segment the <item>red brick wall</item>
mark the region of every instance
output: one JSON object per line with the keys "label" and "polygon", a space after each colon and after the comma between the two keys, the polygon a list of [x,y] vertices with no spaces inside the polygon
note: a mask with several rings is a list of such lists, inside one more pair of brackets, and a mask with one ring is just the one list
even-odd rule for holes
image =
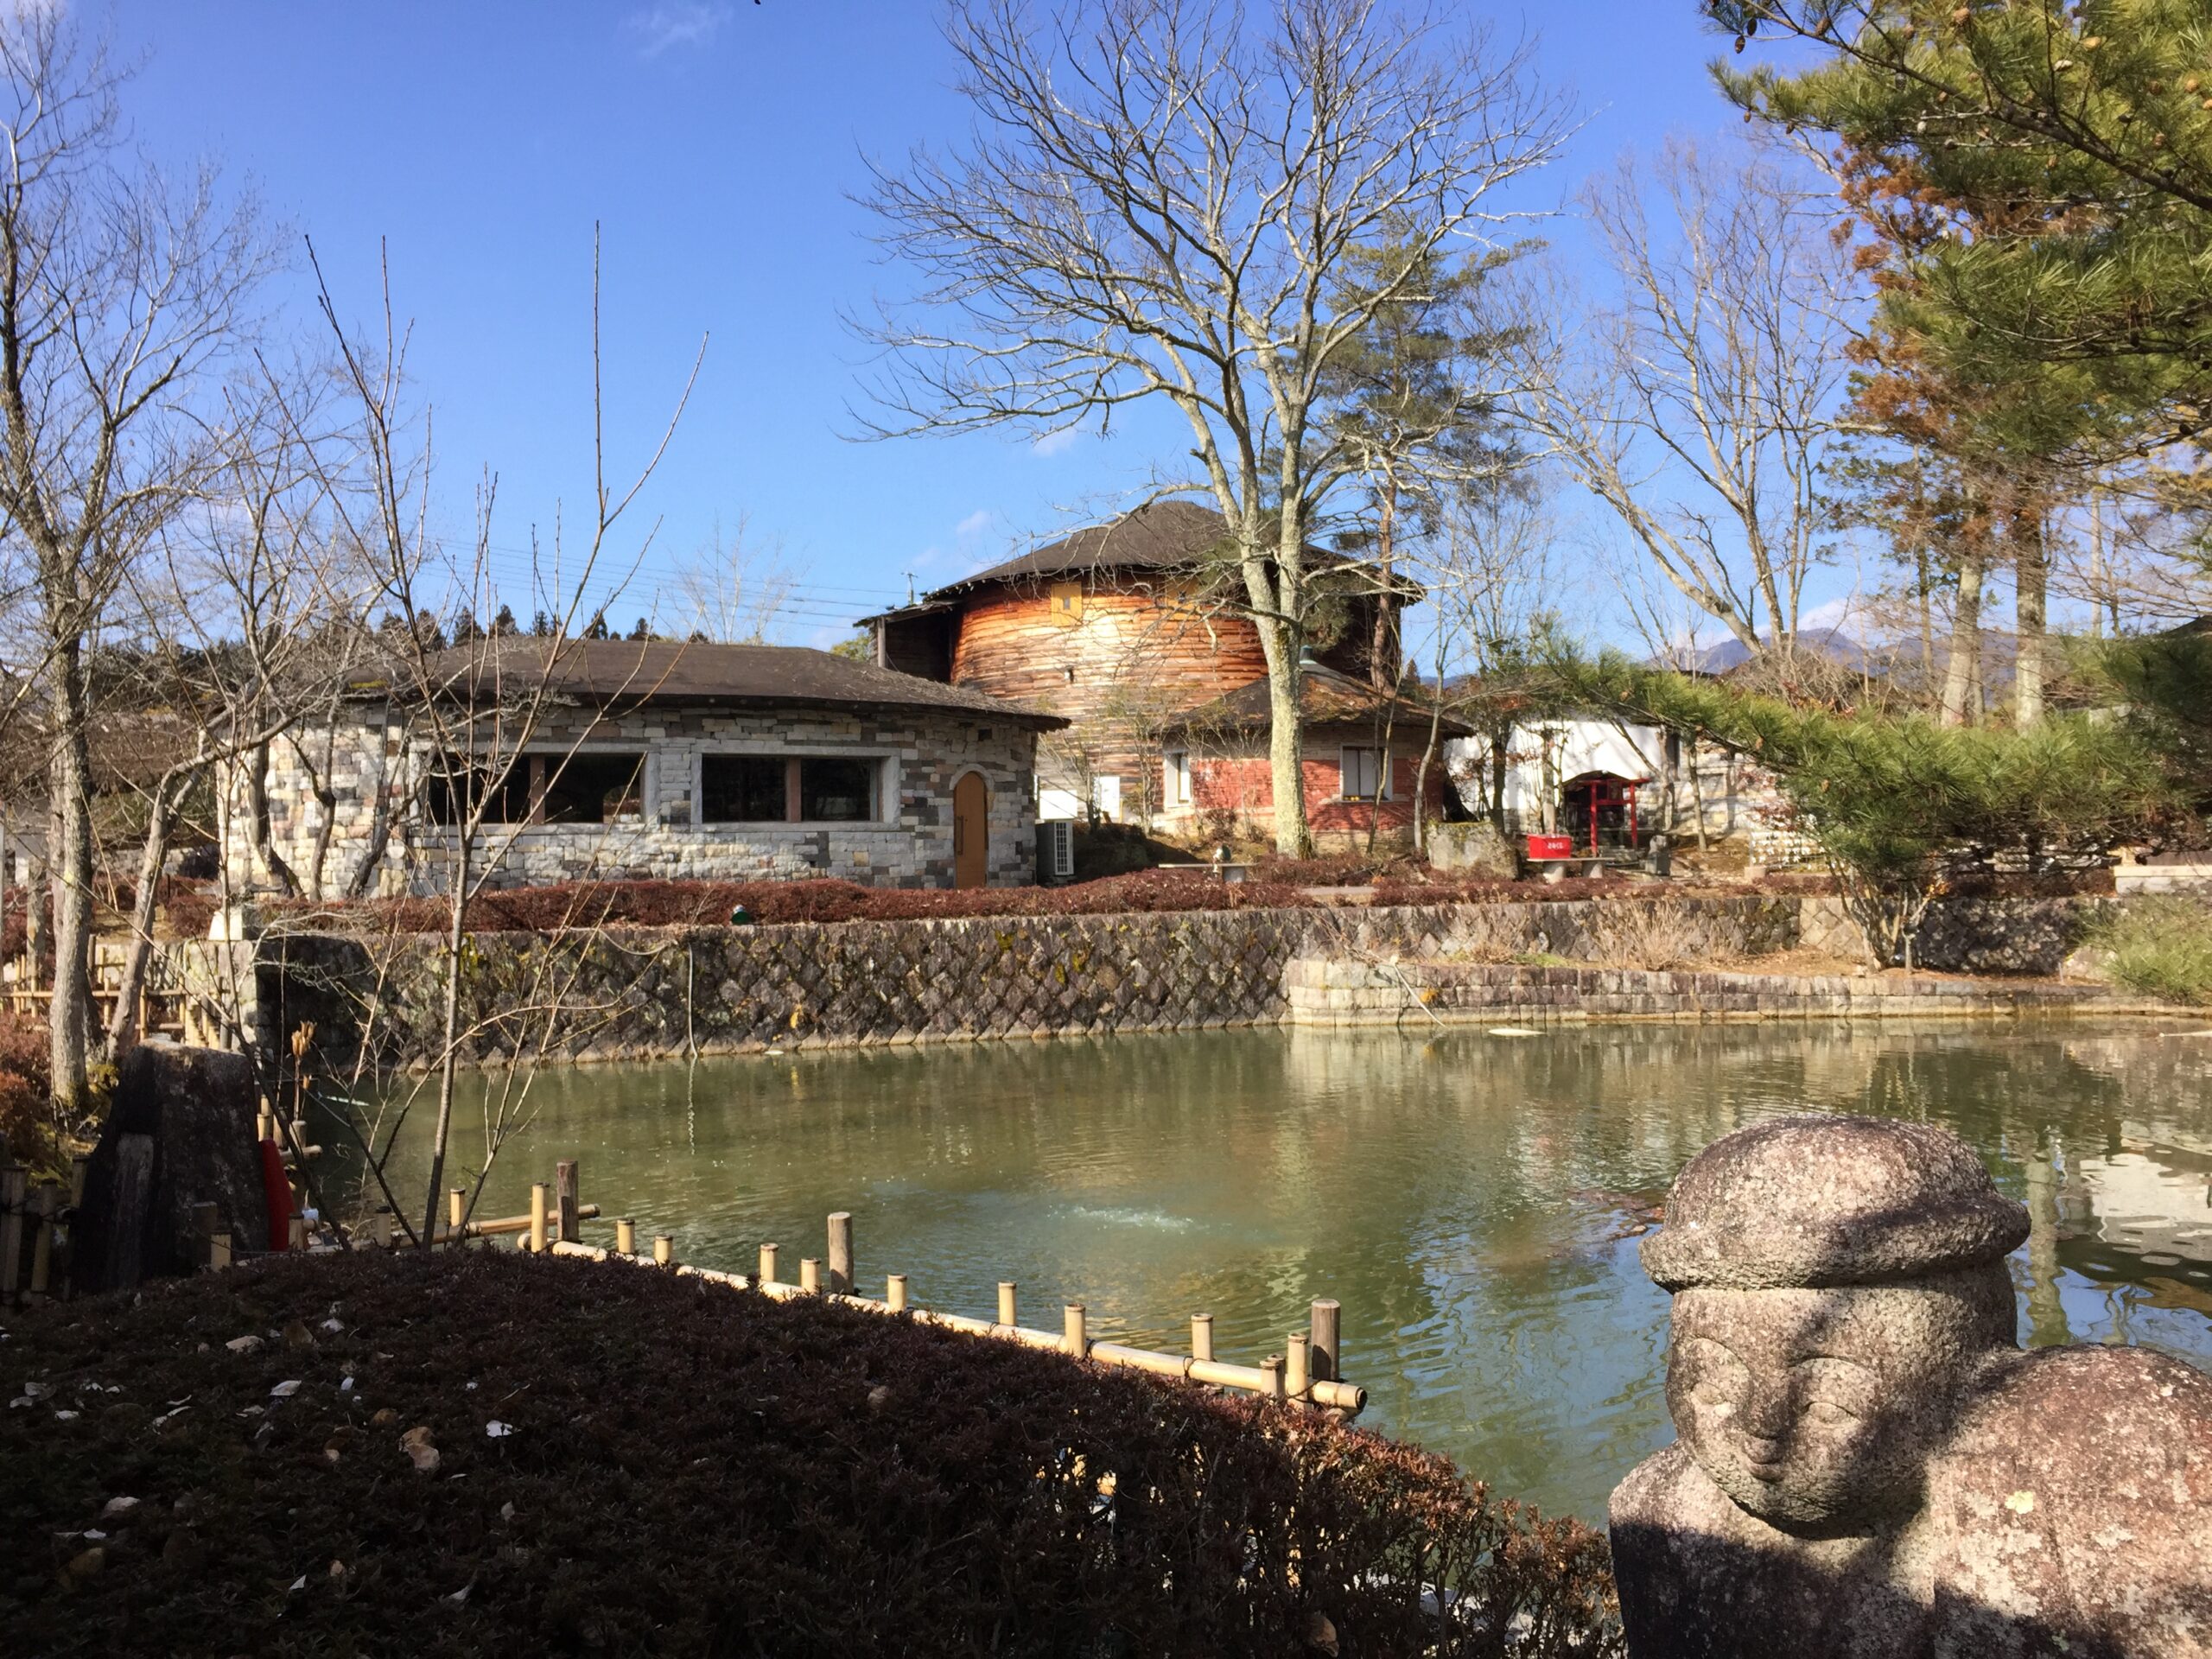
{"label": "red brick wall", "polygon": [[[1264,755],[1220,757],[1193,753],[1191,760],[1192,807],[1198,810],[1228,809],[1262,821],[1274,810],[1270,763]],[[1376,810],[1376,803],[1340,800],[1342,744],[1310,741],[1301,764],[1308,824],[1319,833],[1365,832]],[[1419,753],[1393,751],[1390,798],[1379,804],[1384,829],[1404,828],[1411,823],[1414,779],[1419,767]],[[1442,809],[1443,769],[1433,762],[1424,787],[1429,817],[1440,816]]]}

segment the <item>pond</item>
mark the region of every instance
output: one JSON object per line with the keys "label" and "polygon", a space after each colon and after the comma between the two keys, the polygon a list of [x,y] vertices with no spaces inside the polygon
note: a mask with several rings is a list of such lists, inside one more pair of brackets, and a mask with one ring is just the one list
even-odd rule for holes
{"label": "pond", "polygon": [[[1666,1300],[1639,1272],[1635,1243],[1680,1166],[1714,1137],[1761,1116],[1807,1109],[1927,1119],[1953,1127],[1979,1147],[2004,1191],[2030,1204],[2036,1231],[2013,1262],[2024,1340],[2140,1342],[2212,1368],[2212,1031],[2051,1024],[1929,1027],[1566,1027],[1535,1035],[1249,1031],[765,1056],[664,1065],[540,1070],[530,1081],[529,1125],[502,1153],[480,1214],[517,1214],[559,1157],[580,1159],[583,1199],[637,1219],[639,1241],[669,1231],[683,1261],[748,1270],[762,1240],[780,1242],[785,1278],[822,1249],[826,1213],[853,1211],[861,1289],[880,1296],[885,1273],[905,1272],[916,1303],[989,1317],[998,1280],[1019,1282],[1023,1323],[1056,1329],[1063,1300],[1086,1302],[1092,1336],[1184,1351],[1192,1312],[1211,1312],[1221,1358],[1254,1363],[1304,1326],[1311,1298],[1342,1301],[1345,1375],[1370,1389],[1369,1425],[1446,1453],[1498,1490],[1602,1523],[1606,1492],[1635,1462],[1672,1438],[1661,1393]],[[421,1202],[429,1097],[411,1112],[394,1166],[410,1207]],[[463,1160],[481,1148],[486,1080],[465,1074],[454,1144]]]}

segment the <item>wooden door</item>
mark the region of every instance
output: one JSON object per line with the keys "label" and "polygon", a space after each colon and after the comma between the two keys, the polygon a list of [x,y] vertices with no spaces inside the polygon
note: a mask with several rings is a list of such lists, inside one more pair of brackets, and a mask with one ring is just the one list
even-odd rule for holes
{"label": "wooden door", "polygon": [[956,785],[953,798],[955,887],[961,888],[983,887],[988,882],[988,788],[981,774],[971,772],[962,776]]}

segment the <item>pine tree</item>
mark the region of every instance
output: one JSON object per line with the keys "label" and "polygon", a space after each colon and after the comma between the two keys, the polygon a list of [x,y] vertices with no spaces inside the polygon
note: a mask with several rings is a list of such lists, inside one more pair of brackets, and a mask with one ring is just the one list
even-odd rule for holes
{"label": "pine tree", "polygon": [[[1751,115],[1789,130],[1827,131],[1909,186],[1926,207],[1973,229],[1935,242],[1922,255],[1926,302],[1944,324],[1932,331],[1968,382],[1998,388],[2037,378],[2063,392],[2002,413],[1999,419],[2031,424],[2056,409],[2088,410],[2101,421],[2141,419],[2153,437],[2198,438],[2212,419],[2212,35],[2202,6],[2168,0],[1705,0],[1704,10],[1745,49],[1751,40],[1779,35],[1819,44],[1825,58],[1802,73],[1715,65],[1721,87]],[[2050,453],[2031,433],[2022,453]]]}
{"label": "pine tree", "polygon": [[1367,482],[1371,527],[1340,539],[1347,550],[1371,550],[1377,570],[1377,610],[1369,655],[1370,678],[1378,689],[1389,689],[1397,657],[1397,591],[1393,565],[1402,541],[1433,528],[1444,485],[1509,471],[1514,453],[1497,421],[1495,398],[1478,372],[1504,348],[1513,332],[1487,327],[1476,309],[1484,279],[1525,250],[1513,247],[1478,257],[1453,259],[1418,238],[1394,236],[1346,254],[1337,299],[1343,310],[1370,313],[1366,327],[1332,356],[1321,374],[1321,421],[1332,442],[1354,454]]}

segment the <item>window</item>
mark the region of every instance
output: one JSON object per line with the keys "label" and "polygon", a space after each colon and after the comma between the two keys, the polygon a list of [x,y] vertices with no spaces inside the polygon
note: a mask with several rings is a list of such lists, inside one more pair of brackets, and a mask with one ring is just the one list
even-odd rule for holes
{"label": "window", "polygon": [[1378,750],[1371,747],[1346,747],[1342,750],[1340,798],[1346,800],[1372,800],[1387,798],[1387,789],[1382,788]]}
{"label": "window", "polygon": [[491,790],[492,797],[486,805],[481,822],[492,823],[520,823],[529,821],[529,761],[519,757],[502,775],[490,760],[471,760],[444,754],[433,759],[427,780],[427,806],[431,823],[454,828],[463,824],[471,808]]}
{"label": "window", "polygon": [[1164,756],[1164,803],[1169,806],[1187,805],[1192,800],[1192,784],[1189,756],[1186,751],[1170,751]]}
{"label": "window", "polygon": [[799,817],[806,822],[846,822],[870,820],[876,816],[874,800],[878,762],[864,759],[806,757],[798,761]]}
{"label": "window", "polygon": [[787,761],[785,757],[709,754],[702,759],[702,823],[782,822],[789,817],[786,800]]}
{"label": "window", "polygon": [[607,823],[622,815],[636,815],[642,810],[643,754],[580,752],[565,756],[543,756],[543,788],[537,819],[548,824]]}
{"label": "window", "polygon": [[1080,581],[1052,583],[1049,592],[1050,610],[1053,620],[1062,626],[1074,626],[1081,623],[1084,608],[1084,589]]}

